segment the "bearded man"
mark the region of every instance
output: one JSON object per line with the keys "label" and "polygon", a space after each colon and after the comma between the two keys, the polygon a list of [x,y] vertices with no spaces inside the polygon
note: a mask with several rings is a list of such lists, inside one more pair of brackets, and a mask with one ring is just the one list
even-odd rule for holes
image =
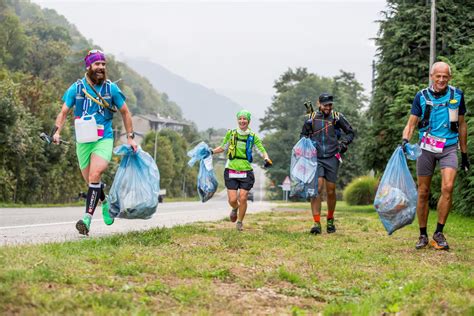
{"label": "bearded man", "polygon": [[351,125],[342,113],[333,110],[333,96],[328,93],[322,93],[318,99],[318,103],[319,107],[318,111],[311,113],[309,118],[305,121],[300,136],[310,138],[317,149],[317,159],[318,193],[317,197],[311,199],[311,207],[314,223],[309,233],[316,235],[321,234],[321,225],[320,221],[321,209],[321,193],[324,186],[326,187],[327,199],[327,233],[336,233],[336,228],[334,219],[334,215],[336,204],[336,184],[339,167],[342,160],[341,155],[347,151],[349,145],[355,137],[355,133]]}
{"label": "bearded man", "polygon": [[106,56],[101,50],[90,50],[84,60],[87,72],[84,77],[71,85],[64,94],[62,108],[56,119],[53,139],[55,144],[60,144],[60,134],[68,114],[74,106],[76,146],[76,151],[82,176],[89,186],[86,201],[85,215],[76,224],[76,228],[81,235],[88,235],[90,228],[91,220],[99,200],[102,201],[102,213],[104,221],[107,225],[111,225],[114,220],[109,214],[109,206],[104,191],[104,186],[101,180],[101,176],[106,170],[111,159],[114,144],[112,124],[113,114],[117,111],[121,113],[124,125],[127,132],[127,142],[136,152],[137,146],[134,140],[134,136],[131,115],[125,101],[125,97],[118,86],[107,79],[106,64]]}

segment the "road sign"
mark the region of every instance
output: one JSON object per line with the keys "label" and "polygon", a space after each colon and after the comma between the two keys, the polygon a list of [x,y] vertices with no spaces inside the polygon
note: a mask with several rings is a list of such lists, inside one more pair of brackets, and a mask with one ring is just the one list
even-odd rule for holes
{"label": "road sign", "polygon": [[283,191],[290,191],[291,189],[291,182],[289,176],[286,176],[286,177],[282,183],[282,187]]}

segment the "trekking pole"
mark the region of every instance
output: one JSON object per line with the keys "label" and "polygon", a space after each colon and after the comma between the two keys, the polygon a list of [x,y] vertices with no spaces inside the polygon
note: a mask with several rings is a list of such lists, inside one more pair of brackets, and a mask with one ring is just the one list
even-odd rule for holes
{"label": "trekking pole", "polygon": [[314,112],[313,106],[311,101],[308,101],[304,103],[304,105],[307,111],[307,114],[311,115],[309,116],[311,117]]}
{"label": "trekking pole", "polygon": [[[57,131],[57,127],[54,127],[52,130],[50,135],[45,134],[47,133],[41,132],[39,136],[44,142],[46,142],[49,146],[49,144],[53,143],[53,139],[52,135]],[[61,140],[60,139],[60,144],[68,145],[69,143],[69,142]]]}

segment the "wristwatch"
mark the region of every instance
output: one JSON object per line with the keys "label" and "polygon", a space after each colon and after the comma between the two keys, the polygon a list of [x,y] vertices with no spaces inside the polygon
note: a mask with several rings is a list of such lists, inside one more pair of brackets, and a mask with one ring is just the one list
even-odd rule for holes
{"label": "wristwatch", "polygon": [[135,139],[133,138],[135,138],[135,134],[133,131],[129,133],[127,133],[127,138]]}

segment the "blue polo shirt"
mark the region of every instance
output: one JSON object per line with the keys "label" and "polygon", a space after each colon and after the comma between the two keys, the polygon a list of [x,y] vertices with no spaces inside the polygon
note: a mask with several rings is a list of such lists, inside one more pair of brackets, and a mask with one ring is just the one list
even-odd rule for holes
{"label": "blue polo shirt", "polygon": [[[429,124],[430,134],[437,137],[446,138],[446,146],[455,145],[458,141],[458,133],[454,132],[450,130],[448,108],[454,107],[458,109],[458,115],[464,116],[466,112],[466,107],[463,92],[455,87],[448,86],[446,92],[440,93],[435,93],[431,88],[427,89],[429,99],[434,103],[431,111]],[[419,91],[415,97],[411,109],[411,114],[421,118],[423,118],[427,105],[422,91]],[[420,141],[427,128],[420,130],[419,136]],[[450,99],[451,95],[451,89],[454,89],[453,101]]]}

